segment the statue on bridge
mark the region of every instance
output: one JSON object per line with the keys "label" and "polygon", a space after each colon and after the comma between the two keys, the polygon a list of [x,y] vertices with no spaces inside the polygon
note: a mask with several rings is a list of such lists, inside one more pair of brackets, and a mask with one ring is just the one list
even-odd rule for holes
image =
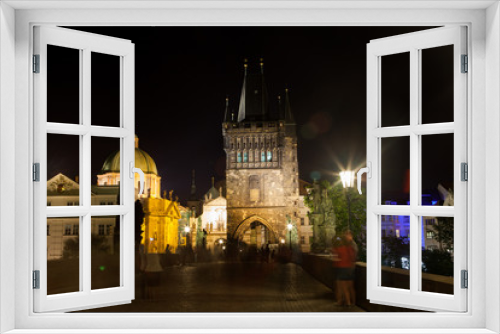
{"label": "statue on bridge", "polygon": [[310,219],[313,225],[313,236],[314,240],[312,246],[312,251],[321,253],[329,250],[332,245],[332,241],[335,236],[335,229],[336,225],[333,201],[326,187],[323,187],[315,180],[309,196],[309,205],[312,206],[311,211],[309,214]]}

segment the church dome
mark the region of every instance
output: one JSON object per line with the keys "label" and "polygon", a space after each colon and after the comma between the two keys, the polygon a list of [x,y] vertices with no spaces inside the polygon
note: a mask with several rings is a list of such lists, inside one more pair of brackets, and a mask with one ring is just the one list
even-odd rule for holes
{"label": "church dome", "polygon": [[[152,158],[148,153],[138,148],[138,139],[136,135],[135,140],[135,167],[140,169],[146,174],[153,174],[158,175],[158,173],[155,161]],[[120,173],[120,151],[116,151],[109,155],[106,159],[101,170],[101,174],[112,173]]]}

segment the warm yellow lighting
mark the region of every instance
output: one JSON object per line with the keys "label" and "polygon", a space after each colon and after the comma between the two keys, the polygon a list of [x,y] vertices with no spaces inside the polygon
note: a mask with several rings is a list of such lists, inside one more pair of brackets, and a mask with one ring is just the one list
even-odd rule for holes
{"label": "warm yellow lighting", "polygon": [[188,233],[190,232],[190,227],[188,226],[186,226],[184,230],[187,234]]}
{"label": "warm yellow lighting", "polygon": [[223,242],[221,238],[219,241],[219,244],[222,244]]}
{"label": "warm yellow lighting", "polygon": [[293,226],[290,222],[287,226],[288,230],[291,231],[293,227]]}
{"label": "warm yellow lighting", "polygon": [[344,172],[340,172],[340,175],[342,183],[344,188],[349,188],[354,186],[354,175],[355,175],[353,171],[342,171]]}

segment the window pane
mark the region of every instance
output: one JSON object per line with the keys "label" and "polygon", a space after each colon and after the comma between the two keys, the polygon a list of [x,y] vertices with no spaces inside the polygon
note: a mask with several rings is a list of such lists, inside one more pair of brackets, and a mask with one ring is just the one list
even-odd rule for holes
{"label": "window pane", "polygon": [[47,134],[47,206],[76,206],[80,205],[79,174],[79,165],[80,157],[79,153],[80,141],[79,136],[54,134]]}
{"label": "window pane", "polygon": [[422,200],[421,205],[454,206],[453,192],[454,186],[454,175],[453,171],[454,159],[454,134],[440,134],[438,135],[426,135],[421,137],[422,145],[421,155],[422,157]]}
{"label": "window pane", "polygon": [[101,53],[91,52],[91,115],[92,125],[120,127],[120,57]]}
{"label": "window pane", "polygon": [[410,119],[410,52],[390,55],[381,57],[381,121],[383,127],[394,126],[409,125]]}
{"label": "window pane", "polygon": [[385,287],[390,287],[404,289],[409,289],[410,275],[410,216],[383,215],[381,218],[381,256],[382,266],[381,279],[382,277],[381,285]]}
{"label": "window pane", "polygon": [[422,217],[422,229],[423,233],[422,240],[422,291],[433,292],[448,294],[453,294],[454,270],[454,218],[450,217]]}
{"label": "window pane", "polygon": [[120,138],[92,137],[91,140],[92,181],[92,205],[120,205],[120,172],[121,168],[120,149]]}
{"label": "window pane", "polygon": [[51,45],[47,45],[47,65],[48,69],[47,76],[47,121],[52,122],[78,124],[80,123],[80,50]]}
{"label": "window pane", "polygon": [[409,192],[410,188],[409,184],[410,166],[410,141],[409,137],[394,137],[390,138],[381,138],[381,195],[382,205],[409,205]]}
{"label": "window pane", "polygon": [[120,287],[120,276],[121,272],[120,261],[120,224],[121,216],[97,216],[91,218],[92,224],[91,247],[91,289],[98,289],[116,287]]}
{"label": "window pane", "polygon": [[453,45],[448,45],[435,48],[425,49],[421,50],[421,55],[422,101],[422,124],[430,123],[453,122],[454,118],[454,80],[453,69],[454,63],[453,59],[454,55],[453,49]]}
{"label": "window pane", "polygon": [[80,266],[80,238],[79,234],[80,228],[80,217],[64,217],[60,218],[47,218],[47,295],[81,291],[79,278]]}

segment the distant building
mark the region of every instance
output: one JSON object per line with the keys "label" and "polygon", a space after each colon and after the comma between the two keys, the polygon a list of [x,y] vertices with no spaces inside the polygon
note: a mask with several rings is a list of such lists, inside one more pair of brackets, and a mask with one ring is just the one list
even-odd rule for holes
{"label": "distant building", "polygon": [[227,242],[227,201],[223,194],[221,187],[218,191],[215,187],[214,182],[214,178],[212,178],[212,186],[204,197],[202,220],[202,228],[204,232],[206,240],[205,239],[206,248],[212,251],[222,251]]}
{"label": "distant building", "polygon": [[[145,174],[144,194],[138,196],[139,184],[140,180],[138,174],[136,174],[134,179],[136,199],[140,198],[141,199],[149,197],[156,198],[161,198],[161,178],[158,173],[156,164],[149,154],[139,148],[139,138],[135,135],[135,167],[140,168]],[[97,178],[97,185],[102,187],[109,186],[117,186],[120,182],[120,151],[114,151],[105,161],[101,171]]]}
{"label": "distant building", "polygon": [[144,232],[144,236],[141,242],[144,246],[145,253],[165,253],[168,246],[170,252],[175,252],[178,246],[179,242],[178,228],[179,224],[178,220],[181,218],[181,214],[178,202],[161,198],[151,198],[143,198],[142,202],[144,214],[144,221],[142,229]]}
{"label": "distant building", "polygon": [[[71,217],[47,218],[47,256],[48,260],[54,260],[63,258],[66,255],[70,256],[69,251],[66,246],[66,242],[72,240],[78,244],[81,227],[81,222],[79,218]],[[60,173],[47,181],[47,206],[80,206],[79,195],[80,191],[78,182]],[[104,216],[100,217],[92,217],[91,222],[91,234],[101,239],[103,244],[107,247],[109,253],[113,253],[115,248],[114,239],[115,229],[119,222],[117,222],[118,217],[112,216]],[[117,205],[118,186],[101,187],[97,186],[91,186],[91,205]]]}
{"label": "distant building", "polygon": [[[410,217],[403,215],[385,215],[381,217],[381,237],[393,236],[398,237],[410,238]],[[429,216],[421,217],[421,243],[423,248],[430,250],[440,249],[441,245],[437,240],[435,227],[438,222],[438,217]],[[422,205],[454,206],[453,190],[450,185],[447,189],[441,182],[437,187],[437,191],[435,195],[427,194],[422,194]],[[389,200],[384,203],[386,205],[402,205],[397,201],[393,201]],[[403,204],[409,205],[409,202]]]}
{"label": "distant building", "polygon": [[306,253],[311,251],[311,247],[313,240],[313,227],[310,223],[309,216],[308,214],[310,210],[304,203],[304,198],[308,193],[307,187],[311,185],[303,180],[299,180],[299,192],[298,211],[297,222],[296,224],[298,228],[299,234],[299,239],[298,241],[302,252]]}
{"label": "distant building", "polygon": [[[144,235],[143,243],[147,253],[164,253],[168,244],[174,252],[178,245],[178,219],[181,218],[179,204],[172,199],[161,198],[161,178],[158,174],[156,164],[149,154],[139,148],[139,140],[136,135],[135,142],[135,166],[141,169],[145,174],[145,189],[144,194],[138,196],[139,186],[139,176],[135,175],[135,198],[141,200],[145,216],[143,225]],[[105,161],[100,172],[97,176],[97,185],[91,185],[91,205],[118,205],[120,181],[120,153],[116,150]],[[47,254],[49,260],[60,259],[64,257],[68,240],[78,241],[81,228],[79,218],[47,218]],[[80,206],[78,180],[73,180],[62,174],[58,174],[47,181],[47,206]],[[101,243],[100,247],[111,254],[117,246],[115,235],[120,232],[116,229],[119,225],[119,217],[111,216],[91,217],[91,232],[95,240]]]}

